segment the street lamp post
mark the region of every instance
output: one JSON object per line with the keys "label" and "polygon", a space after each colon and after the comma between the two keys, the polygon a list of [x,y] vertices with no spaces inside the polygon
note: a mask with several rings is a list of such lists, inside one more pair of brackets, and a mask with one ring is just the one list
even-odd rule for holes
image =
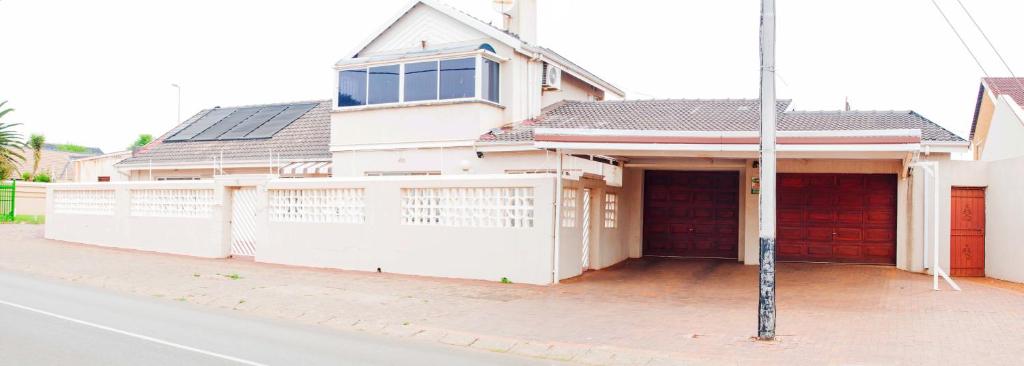
{"label": "street lamp post", "polygon": [[177,89],[177,118],[176,122],[180,123],[181,121],[181,87],[179,84],[173,83],[172,82],[171,86]]}

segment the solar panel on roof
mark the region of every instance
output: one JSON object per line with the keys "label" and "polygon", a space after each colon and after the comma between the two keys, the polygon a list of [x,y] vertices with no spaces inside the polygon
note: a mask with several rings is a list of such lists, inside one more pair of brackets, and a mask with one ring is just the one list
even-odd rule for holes
{"label": "solar panel on roof", "polygon": [[204,131],[191,139],[192,140],[215,140],[220,136],[259,111],[261,107],[251,107],[247,108],[239,108],[232,113]]}
{"label": "solar panel on roof", "polygon": [[235,126],[224,134],[220,135],[219,140],[238,139],[242,139],[248,134],[286,109],[288,106],[267,106],[261,108],[259,111]]}
{"label": "solar panel on roof", "polygon": [[236,109],[230,108],[221,109],[213,109],[206,113],[205,115],[184,128],[180,131],[166,140],[167,141],[183,141],[190,140],[233,112]]}
{"label": "solar panel on roof", "polygon": [[281,130],[289,125],[317,105],[315,104],[298,104],[288,106],[288,108],[251,132],[244,137],[248,139],[268,138],[273,136]]}

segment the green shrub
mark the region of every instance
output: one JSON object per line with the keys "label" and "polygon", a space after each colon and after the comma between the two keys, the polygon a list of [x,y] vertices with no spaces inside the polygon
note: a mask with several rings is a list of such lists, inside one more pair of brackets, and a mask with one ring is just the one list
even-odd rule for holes
{"label": "green shrub", "polygon": [[32,180],[32,176],[30,172],[23,172],[21,176],[21,179],[24,181],[30,181]]}
{"label": "green shrub", "polygon": [[34,182],[39,182],[46,183],[51,182],[51,176],[47,173],[43,172],[36,175],[32,180]]}
{"label": "green shrub", "polygon": [[67,144],[62,144],[57,146],[57,150],[66,152],[77,153],[85,153],[89,149],[83,146],[69,143],[65,143]]}

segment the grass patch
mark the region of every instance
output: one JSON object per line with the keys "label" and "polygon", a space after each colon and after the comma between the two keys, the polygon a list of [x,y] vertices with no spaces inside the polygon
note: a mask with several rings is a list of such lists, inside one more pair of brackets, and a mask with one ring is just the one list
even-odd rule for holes
{"label": "grass patch", "polygon": [[5,224],[32,224],[36,225],[45,223],[45,215],[15,215],[14,220],[12,221],[4,221],[0,220],[0,223]]}
{"label": "grass patch", "polygon": [[229,274],[218,274],[218,275],[234,280],[242,279],[243,277],[236,273],[231,273]]}

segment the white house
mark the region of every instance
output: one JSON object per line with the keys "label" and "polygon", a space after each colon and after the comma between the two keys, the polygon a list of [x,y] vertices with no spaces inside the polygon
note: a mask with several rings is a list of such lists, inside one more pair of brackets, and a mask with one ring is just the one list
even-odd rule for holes
{"label": "white house", "polygon": [[974,159],[989,161],[1024,156],[1024,128],[1024,82],[1024,78],[996,77],[982,79],[977,99],[970,137]]}
{"label": "white house", "polygon": [[[164,186],[156,182],[54,188],[67,193],[48,205],[47,237],[205,256],[248,255],[262,262],[493,280],[506,276],[518,282],[547,284],[640,256],[698,257],[757,264],[759,101],[752,99],[625,100],[622,90],[535,42],[535,0],[516,1],[501,29],[431,0],[414,1],[334,66],[335,94],[327,101],[205,109],[120,165],[136,179],[204,179]],[[778,103],[779,147],[778,260],[892,265],[908,271],[930,271],[938,266],[958,275],[988,275],[1024,281],[1024,271],[986,255],[985,222],[971,212],[986,212],[984,194],[1005,195],[1013,191],[1012,185],[985,165],[950,160],[951,154],[967,152],[970,143],[913,111],[792,111],[786,99]],[[189,232],[164,230],[188,219]],[[104,217],[84,217],[80,212],[95,213],[98,196]],[[281,176],[331,176],[318,179],[276,179]],[[93,228],[107,224],[121,227],[101,234]],[[118,224],[120,216],[130,217],[135,227]],[[996,249],[1017,252],[1002,240]],[[174,247],[183,240],[201,247]]]}

